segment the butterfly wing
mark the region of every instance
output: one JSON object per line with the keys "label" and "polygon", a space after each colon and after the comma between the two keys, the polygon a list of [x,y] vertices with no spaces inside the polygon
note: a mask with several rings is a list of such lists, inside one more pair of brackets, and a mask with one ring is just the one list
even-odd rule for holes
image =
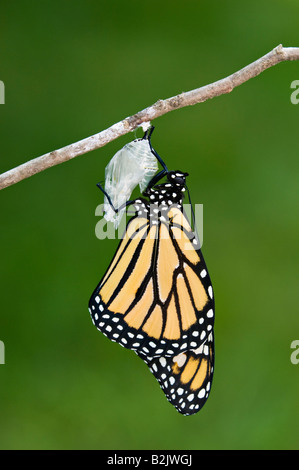
{"label": "butterfly wing", "polygon": [[173,357],[164,356],[153,358],[149,358],[142,354],[138,354],[141,359],[147,364],[150,370],[158,381],[169,402],[183,415],[189,415],[197,413],[204,405],[209,395],[213,378],[214,364],[214,339],[212,331],[204,343],[196,350],[190,350]]}
{"label": "butterfly wing", "polygon": [[195,236],[185,216],[178,207],[167,208],[166,218],[161,217],[154,222],[148,215],[149,207],[146,201],[139,201],[143,209],[142,214],[132,218],[128,223],[125,234],[107,271],[91,297],[89,307],[92,319],[97,328],[111,340],[148,357],[167,356],[175,356],[186,351],[198,349],[206,340],[213,327],[214,319],[214,306],[212,286],[204,260]]}

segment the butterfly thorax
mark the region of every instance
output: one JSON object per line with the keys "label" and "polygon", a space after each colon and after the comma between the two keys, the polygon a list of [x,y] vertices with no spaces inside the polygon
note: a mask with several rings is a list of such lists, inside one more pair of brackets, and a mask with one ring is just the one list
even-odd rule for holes
{"label": "butterfly thorax", "polygon": [[189,174],[178,171],[172,171],[167,174],[168,181],[164,183],[150,187],[144,192],[144,195],[149,198],[150,204],[157,204],[163,206],[182,205],[185,189],[185,178]]}

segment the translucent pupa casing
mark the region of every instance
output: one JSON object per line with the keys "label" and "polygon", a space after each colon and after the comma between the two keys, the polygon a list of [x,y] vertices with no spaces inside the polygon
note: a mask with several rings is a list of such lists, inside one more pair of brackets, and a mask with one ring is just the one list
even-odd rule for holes
{"label": "translucent pupa casing", "polygon": [[[158,169],[158,163],[156,158],[152,152],[148,139],[137,139],[127,144],[113,156],[105,170],[105,191],[110,197],[112,203],[115,208],[119,208],[129,200],[133,190],[139,183],[140,191],[143,192]],[[117,229],[125,209],[121,209],[116,214],[105,196],[104,203],[104,216],[107,221],[112,221]]]}

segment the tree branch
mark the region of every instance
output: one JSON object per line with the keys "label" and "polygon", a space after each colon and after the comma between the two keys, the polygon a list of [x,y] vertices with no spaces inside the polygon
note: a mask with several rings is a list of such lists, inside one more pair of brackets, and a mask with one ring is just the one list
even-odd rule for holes
{"label": "tree branch", "polygon": [[153,120],[173,110],[203,102],[207,100],[230,92],[236,87],[252,78],[257,76],[265,70],[283,61],[295,60],[299,60],[299,47],[292,47],[284,48],[281,44],[271,51],[257,60],[242,69],[227,77],[213,83],[191,91],[182,93],[173,97],[163,100],[159,100],[154,104],[132,116],[127,118],[96,134],[62,148],[40,156],[0,175],[0,189],[7,187],[46,169],[69,160],[73,158],[104,146],[121,136],[133,131],[144,123],[148,123]]}

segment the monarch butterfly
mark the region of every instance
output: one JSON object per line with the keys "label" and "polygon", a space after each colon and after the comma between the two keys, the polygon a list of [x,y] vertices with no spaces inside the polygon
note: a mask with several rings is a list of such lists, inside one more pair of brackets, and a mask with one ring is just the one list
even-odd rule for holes
{"label": "monarch butterfly", "polygon": [[[183,210],[183,201],[188,173],[180,171],[169,171],[162,159],[151,146],[152,151],[164,169],[152,178],[141,198],[126,202],[126,206],[131,205],[135,207],[135,215],[129,220],[122,240],[104,276],[94,291],[89,302],[89,310],[94,325],[108,338],[133,351],[146,363],[158,381],[167,398],[181,414],[188,415],[199,412],[208,397],[213,376],[214,362],[214,306],[213,289],[206,265],[201,252],[196,232],[192,228]],[[98,184],[113,208],[117,212],[105,190]],[[144,135],[149,142],[153,128]],[[165,176],[166,182],[157,184]]]}

